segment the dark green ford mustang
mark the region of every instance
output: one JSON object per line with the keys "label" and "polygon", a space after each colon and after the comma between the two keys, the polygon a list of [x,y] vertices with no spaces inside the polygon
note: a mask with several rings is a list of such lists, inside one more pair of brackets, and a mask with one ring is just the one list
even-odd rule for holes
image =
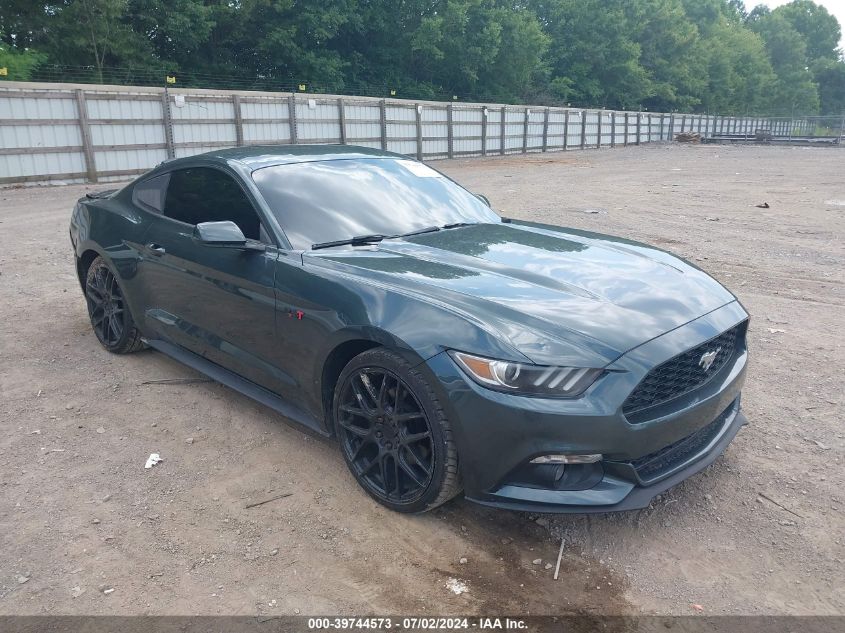
{"label": "dark green ford mustang", "polygon": [[387,152],[344,146],[274,146],[226,150],[165,162],[119,191],[90,194],[75,206],[69,231],[94,332],[108,351],[125,354],[149,345],[250,396],[320,434],[336,437],[352,473],[371,496],[392,509],[408,512],[429,510],[462,492],[473,501],[508,508],[560,512],[598,512],[645,507],[651,498],[713,462],[745,422],[739,402],[747,362],[746,335],[748,315],[733,295],[701,270],[663,251],[623,239],[498,217],[485,201],[424,164]]}

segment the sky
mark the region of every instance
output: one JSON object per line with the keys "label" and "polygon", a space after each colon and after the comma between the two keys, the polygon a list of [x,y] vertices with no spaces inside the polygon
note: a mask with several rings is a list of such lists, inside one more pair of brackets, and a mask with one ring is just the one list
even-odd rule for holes
{"label": "sky", "polygon": [[[835,16],[839,22],[841,28],[845,29],[845,0],[813,0],[818,4],[824,6],[828,12]],[[789,2],[789,0],[763,0],[762,2],[753,0],[749,2],[746,0],[746,6],[749,10],[758,4],[766,4],[771,8],[775,8]],[[840,48],[845,48],[845,31],[843,31],[843,36],[840,40]]]}

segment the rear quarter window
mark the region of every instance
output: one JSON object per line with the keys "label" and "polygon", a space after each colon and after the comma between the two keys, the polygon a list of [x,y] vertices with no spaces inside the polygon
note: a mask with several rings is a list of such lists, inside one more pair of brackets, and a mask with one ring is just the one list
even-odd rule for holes
{"label": "rear quarter window", "polygon": [[134,185],[133,192],[133,202],[145,209],[158,213],[162,213],[164,208],[166,193],[170,177],[169,173],[144,180]]}

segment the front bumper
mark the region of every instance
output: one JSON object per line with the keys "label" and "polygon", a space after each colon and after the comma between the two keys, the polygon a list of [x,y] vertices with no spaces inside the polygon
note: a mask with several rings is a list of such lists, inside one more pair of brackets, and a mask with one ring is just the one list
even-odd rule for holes
{"label": "front bumper", "polygon": [[[608,366],[609,373],[590,387],[582,397],[569,400],[522,397],[486,390],[468,379],[445,352],[426,362],[442,387],[458,448],[466,498],[481,504],[517,510],[541,512],[609,512],[647,507],[652,498],[708,466],[721,454],[747,420],[740,410],[740,396],[748,358],[744,343],[731,360],[702,387],[684,397],[654,419],[632,425],[621,412],[625,399],[650,369],[676,355],[710,339],[748,318],[741,306],[734,302],[638,347]],[[530,460],[541,455],[556,454],[603,454],[603,461],[591,465],[566,466],[562,479],[544,484],[523,476]]]}

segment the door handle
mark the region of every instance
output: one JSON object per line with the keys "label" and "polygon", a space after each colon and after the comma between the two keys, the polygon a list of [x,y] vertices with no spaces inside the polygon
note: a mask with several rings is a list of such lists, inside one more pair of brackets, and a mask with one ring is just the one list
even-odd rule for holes
{"label": "door handle", "polygon": [[154,243],[150,243],[146,245],[151,254],[157,256],[163,256],[166,252],[165,248],[158,244]]}

